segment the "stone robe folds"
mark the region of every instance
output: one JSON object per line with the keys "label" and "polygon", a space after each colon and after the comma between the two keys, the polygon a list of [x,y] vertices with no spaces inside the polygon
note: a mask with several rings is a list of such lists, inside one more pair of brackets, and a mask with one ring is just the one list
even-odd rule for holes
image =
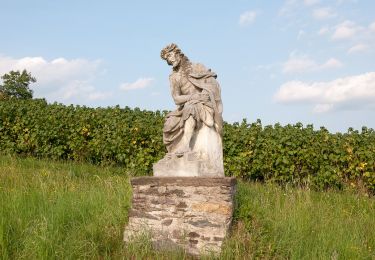
{"label": "stone robe folds", "polygon": [[[221,92],[219,84],[216,79],[216,74],[206,69],[202,64],[193,64],[191,72],[186,76],[187,80],[184,84],[191,84],[197,93],[206,94],[209,96],[209,101],[205,102],[197,100],[190,100],[178,106],[177,110],[171,112],[167,115],[163,131],[163,140],[169,153],[172,153],[178,149],[180,141],[184,133],[184,125],[186,120],[192,115],[196,123],[196,128],[190,144],[191,151],[197,153],[200,160],[205,161],[205,171],[208,175],[213,174],[217,174],[224,175],[223,165],[222,144],[222,127],[223,123],[222,114],[222,109]],[[181,80],[174,83],[171,78],[171,84],[183,84]]]}

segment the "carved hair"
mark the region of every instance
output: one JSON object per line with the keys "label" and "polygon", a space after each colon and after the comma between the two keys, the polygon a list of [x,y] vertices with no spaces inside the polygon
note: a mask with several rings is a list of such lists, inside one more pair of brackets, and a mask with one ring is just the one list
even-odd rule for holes
{"label": "carved hair", "polygon": [[162,59],[166,60],[167,59],[167,55],[171,52],[174,52],[178,54],[184,54],[180,51],[182,50],[174,43],[171,43],[161,50],[161,54],[160,54]]}
{"label": "carved hair", "polygon": [[168,45],[161,50],[161,54],[160,54],[162,59],[166,60],[169,53],[174,52],[180,56],[181,58],[181,67],[184,72],[188,74],[191,69],[191,63],[188,58],[184,55],[181,50],[175,43],[172,43]]}

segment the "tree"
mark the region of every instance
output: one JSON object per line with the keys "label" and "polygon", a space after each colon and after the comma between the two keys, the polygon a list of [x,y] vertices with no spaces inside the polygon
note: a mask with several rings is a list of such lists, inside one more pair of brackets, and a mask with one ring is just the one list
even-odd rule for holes
{"label": "tree", "polygon": [[3,75],[1,78],[3,81],[3,83],[0,87],[0,99],[16,98],[19,99],[32,99],[33,95],[33,91],[29,87],[30,84],[36,82],[36,79],[29,73],[25,70],[23,70],[22,73],[19,71],[11,71],[8,73]]}

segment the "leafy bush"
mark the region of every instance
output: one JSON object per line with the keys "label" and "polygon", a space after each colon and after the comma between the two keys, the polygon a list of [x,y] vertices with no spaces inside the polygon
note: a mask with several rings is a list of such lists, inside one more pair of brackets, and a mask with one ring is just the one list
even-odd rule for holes
{"label": "leafy bush", "polygon": [[11,98],[24,99],[32,99],[33,95],[33,91],[29,87],[30,84],[36,82],[36,78],[32,77],[31,73],[30,73],[23,69],[22,73],[19,71],[11,71],[7,73],[0,77],[3,81],[3,85],[0,85],[0,100],[5,99]]}
{"label": "leafy bush", "polygon": [[[80,161],[88,161],[95,164],[116,164],[131,170],[136,175],[152,175],[152,164],[162,158],[166,151],[162,141],[162,130],[166,111],[149,112],[135,109],[115,107],[101,108],[91,108],[79,106],[65,106],[61,104],[48,104],[43,100],[14,100],[0,102],[0,150],[4,153]],[[301,123],[283,126],[276,124],[272,126],[262,126],[261,121],[249,124],[245,120],[241,123],[224,124],[223,142],[225,171],[227,175],[239,177],[246,180],[269,181],[284,184],[290,183],[294,185],[311,187],[317,189],[352,187],[375,193],[375,130],[363,127],[361,132],[350,128],[346,134],[339,133],[333,134],[323,127],[316,131],[311,124],[304,127]]]}
{"label": "leafy bush", "polygon": [[274,181],[280,183],[291,183],[295,185],[308,186],[318,189],[325,189],[333,187],[340,188],[348,185],[354,188],[369,190],[375,193],[375,130],[364,127],[361,132],[350,129],[345,134],[339,133],[333,134],[323,127],[316,131],[311,124],[304,127],[301,123],[283,126],[279,125],[262,127],[260,120],[250,125],[244,120],[241,124],[226,125],[224,136],[224,149],[225,155],[224,160],[226,171],[245,180],[251,180]]}
{"label": "leafy bush", "polygon": [[122,165],[138,173],[149,173],[153,162],[161,158],[165,154],[162,139],[163,112],[151,112],[135,109],[115,107],[109,108],[92,108],[77,106],[66,106],[56,103],[48,105],[44,100],[32,100],[28,101],[16,100],[10,102],[4,101],[0,102],[0,149],[5,153],[17,154],[56,159],[66,159],[78,161],[87,161],[97,164],[117,164]]}

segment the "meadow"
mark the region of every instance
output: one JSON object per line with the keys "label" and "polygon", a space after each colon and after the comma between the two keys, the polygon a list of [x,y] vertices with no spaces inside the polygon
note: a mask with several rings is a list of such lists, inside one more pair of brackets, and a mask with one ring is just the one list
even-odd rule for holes
{"label": "meadow", "polygon": [[[146,237],[128,244],[122,243],[122,237],[131,201],[131,189],[129,181],[133,173],[121,167],[109,166],[95,166],[91,164],[83,163],[0,155],[0,259],[190,259],[182,252],[162,252],[154,251]],[[226,241],[219,259],[375,259],[375,201],[373,197],[353,189],[319,191],[285,185],[281,186],[271,183],[263,183],[239,181],[233,225],[230,236]],[[206,259],[215,258],[206,255]]]}

